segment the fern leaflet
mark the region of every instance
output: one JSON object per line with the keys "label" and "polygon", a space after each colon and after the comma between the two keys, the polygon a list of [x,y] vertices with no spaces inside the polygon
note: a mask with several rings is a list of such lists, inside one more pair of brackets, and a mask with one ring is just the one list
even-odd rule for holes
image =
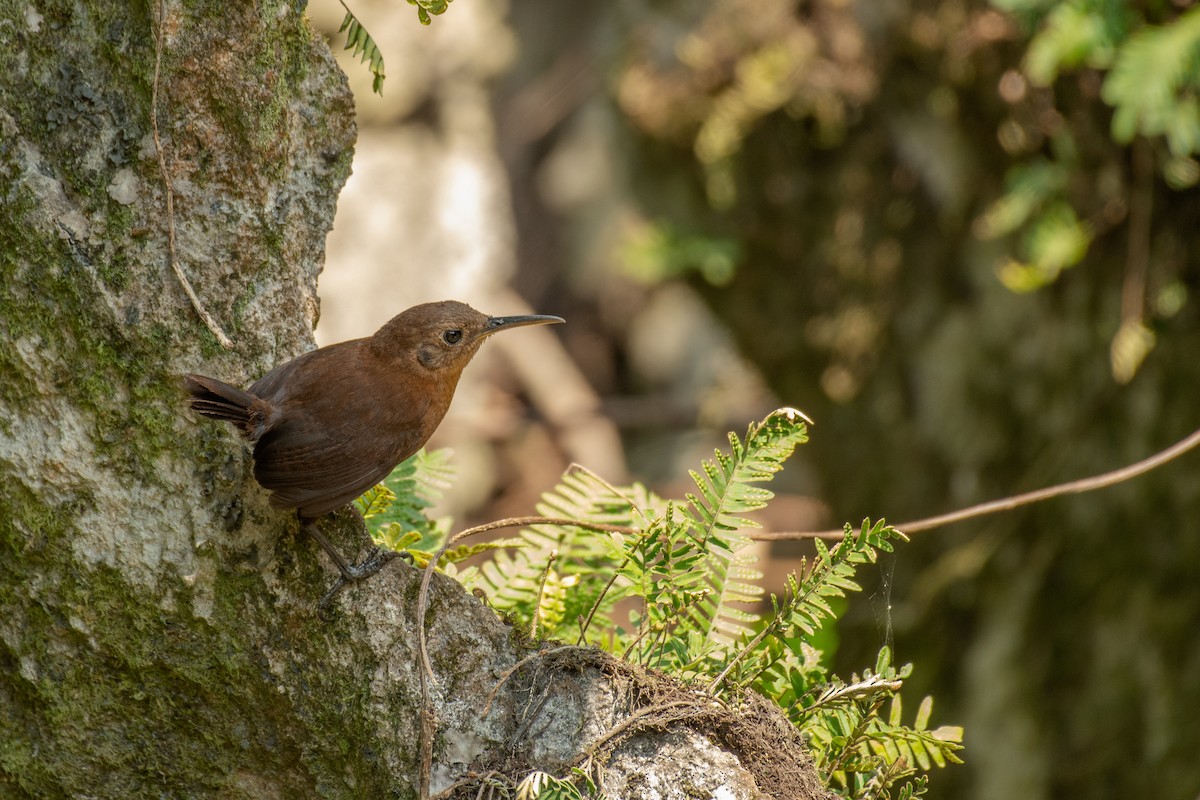
{"label": "fern leaflet", "polygon": [[353,56],[360,57],[361,62],[367,62],[373,76],[372,89],[376,94],[382,95],[382,87],[385,79],[383,55],[373,39],[357,18],[343,2],[343,6],[346,10],[346,15],[340,28],[339,33],[345,32],[347,38],[345,49],[353,49]]}
{"label": "fern leaflet", "polygon": [[423,560],[445,540],[450,521],[433,521],[426,516],[426,510],[438,500],[454,474],[453,468],[449,464],[450,451],[445,449],[431,452],[422,450],[400,463],[383,482],[370,490],[356,501],[356,506],[367,520],[371,535],[376,543],[393,550],[410,552],[418,562]]}

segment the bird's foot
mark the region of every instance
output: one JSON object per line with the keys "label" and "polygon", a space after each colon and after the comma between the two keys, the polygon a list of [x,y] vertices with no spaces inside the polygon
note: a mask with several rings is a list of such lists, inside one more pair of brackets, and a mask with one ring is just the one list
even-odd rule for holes
{"label": "bird's foot", "polygon": [[318,603],[318,612],[324,619],[333,600],[347,584],[363,580],[377,573],[390,561],[398,557],[406,558],[411,564],[412,559],[411,555],[375,546],[369,551],[366,558],[359,564],[351,564],[332,543],[319,530],[314,521],[303,521],[303,529],[317,541],[337,567],[340,573],[339,577]]}
{"label": "bird's foot", "polygon": [[412,556],[405,552],[398,552],[377,546],[374,546],[362,563],[355,565],[350,564],[343,559],[335,559],[341,574],[335,582],[318,603],[318,611],[322,618],[327,618],[329,609],[335,597],[347,584],[363,580],[380,571],[387,563],[396,558],[401,558],[412,564]]}
{"label": "bird's foot", "polygon": [[368,553],[366,558],[359,564],[355,565],[347,563],[338,564],[344,582],[358,581],[368,578],[381,570],[391,560],[402,554],[376,545]]}

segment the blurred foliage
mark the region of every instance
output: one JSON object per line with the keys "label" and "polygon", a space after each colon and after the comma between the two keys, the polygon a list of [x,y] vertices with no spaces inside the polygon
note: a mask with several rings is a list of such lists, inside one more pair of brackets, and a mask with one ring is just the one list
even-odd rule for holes
{"label": "blurred foliage", "polygon": [[[1033,291],[1054,282],[1063,270],[1081,263],[1097,235],[1129,220],[1129,188],[1118,173],[1121,146],[1138,136],[1159,137],[1166,146],[1154,161],[1170,188],[1189,189],[1200,183],[1200,69],[1200,8],[1192,8],[1173,19],[1162,9],[1163,25],[1126,3],[1109,0],[996,0],[992,5],[1011,14],[1007,17],[960,3],[942,2],[932,11],[914,10],[909,33],[913,44],[931,49],[949,46],[946,82],[927,93],[926,110],[935,119],[898,121],[902,137],[918,135],[915,127],[930,125],[928,151],[906,153],[916,175],[893,175],[893,181],[926,181],[934,192],[956,178],[937,172],[956,168],[953,151],[938,153],[937,127],[959,115],[959,99],[951,87],[973,79],[975,49],[998,43],[1020,43],[1025,54],[999,77],[997,94],[1010,106],[993,133],[1004,153],[1006,187],[975,220],[974,234],[982,239],[1012,239],[1012,254],[995,267],[1003,284],[1014,291]],[[815,3],[811,14],[798,13],[789,0],[720,0],[675,46],[676,63],[664,69],[660,59],[635,59],[622,76],[617,96],[624,112],[641,130],[656,138],[689,145],[703,176],[708,219],[715,210],[737,217],[739,163],[753,158],[744,145],[757,128],[792,121],[803,140],[777,146],[821,150],[840,146],[848,121],[865,113],[877,100],[881,80],[870,54],[866,24],[880,21],[835,3]],[[628,269],[641,277],[676,275],[683,265],[697,269],[713,285],[725,284],[746,249],[738,246],[739,237],[673,237],[670,233],[686,220],[655,219],[632,233],[624,254]],[[1080,129],[1068,124],[1068,114],[1099,99],[1114,108],[1110,137],[1099,137],[1092,119]],[[1128,359],[1130,331],[1147,329],[1128,326],[1114,340],[1114,376],[1127,381],[1142,359]],[[760,187],[746,187],[780,206],[798,189],[783,169]],[[894,227],[905,228],[913,209],[901,202],[888,209]],[[875,255],[881,270],[889,269],[896,256],[887,240]],[[1057,103],[1055,82],[1081,71],[1076,87],[1057,87],[1070,96]],[[841,219],[848,236],[857,239],[861,219]],[[949,22],[966,22],[966,30],[950,41]],[[698,253],[698,245],[720,242],[721,248]],[[1154,338],[1140,335],[1141,348],[1152,347]],[[951,147],[970,147],[960,139],[946,143]],[[1141,308],[1127,314],[1142,323]]]}
{"label": "blurred foliage", "polygon": [[733,278],[734,270],[740,255],[740,243],[733,239],[680,234],[665,222],[647,224],[630,233],[624,244],[622,259],[626,272],[639,281],[653,283],[684,275],[693,270],[699,273],[706,281],[715,286],[725,285]]}
{"label": "blurred foliage", "polygon": [[[649,230],[698,232],[634,249],[640,275],[687,276],[783,399],[811,411],[818,434],[805,454],[836,520],[882,512],[894,519],[912,518],[1125,464],[1187,435],[1199,422],[1194,401],[1200,382],[1200,236],[1197,8],[1188,3],[919,0],[889,4],[776,0],[719,0],[707,5],[658,6],[630,17],[628,43],[616,82],[616,102],[631,131],[627,173]],[[1200,521],[1184,511],[1200,503],[1200,485],[1181,463],[1098,497],[1069,500],[919,538],[896,561],[895,647],[922,666],[916,678],[972,736],[969,767],[930,787],[930,796],[1194,796],[1199,783],[1200,687],[1183,676],[1200,665]],[[715,287],[687,252],[693,239],[736,243],[732,275]],[[843,622],[841,663],[861,663],[876,637],[875,620],[852,609]]]}
{"label": "blurred foliage", "polygon": [[[1173,189],[1187,189],[1200,181],[1200,166],[1194,158],[1200,146],[1200,8],[1194,8],[1159,26],[1133,6],[1123,2],[1080,0],[1072,2],[1028,2],[1024,0],[995,0],[994,5],[1014,13],[1027,31],[1033,31],[1022,62],[1023,74],[1034,87],[1051,89],[1058,78],[1084,66],[1103,76],[1099,97],[1114,109],[1110,132],[1117,143],[1129,144],[1137,137],[1162,137],[1168,147],[1158,160],[1162,175]],[[1053,148],[1052,163],[1037,157],[1009,168],[1010,187],[979,220],[978,233],[984,237],[1004,235],[1019,229],[1026,231],[1020,248],[1025,260],[1011,260],[1001,267],[1000,279],[1013,291],[1033,290],[1055,281],[1063,269],[1083,261],[1098,223],[1078,219],[1067,188],[1086,179],[1093,165],[1081,163],[1068,125],[1063,125],[1051,134],[1061,142]],[[1131,309],[1115,335],[1111,346],[1113,377],[1122,382],[1130,381],[1154,344],[1154,335],[1143,322],[1141,309]],[[1013,74],[1009,93],[1019,93]]]}

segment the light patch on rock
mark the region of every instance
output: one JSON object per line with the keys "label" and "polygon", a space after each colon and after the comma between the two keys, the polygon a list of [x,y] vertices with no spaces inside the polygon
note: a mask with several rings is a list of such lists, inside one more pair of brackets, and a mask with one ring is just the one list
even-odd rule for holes
{"label": "light patch on rock", "polygon": [[132,170],[128,168],[121,168],[107,187],[107,192],[112,199],[122,205],[130,205],[136,201],[139,192],[140,182]]}

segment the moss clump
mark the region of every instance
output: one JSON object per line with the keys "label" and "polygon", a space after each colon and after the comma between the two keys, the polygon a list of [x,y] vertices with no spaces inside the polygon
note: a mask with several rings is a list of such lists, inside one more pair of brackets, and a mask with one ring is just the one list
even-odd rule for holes
{"label": "moss clump", "polygon": [[349,784],[375,797],[388,793],[391,777],[362,743],[375,740],[369,683],[326,667],[329,652],[347,643],[330,641],[310,608],[280,608],[261,601],[268,595],[257,572],[217,574],[211,620],[194,616],[192,591],[178,575],[162,574],[157,591],[131,585],[114,567],[79,565],[70,554],[75,522],[88,499],[80,496],[49,507],[18,483],[0,501],[0,549],[7,567],[0,581],[0,599],[8,619],[0,644],[0,774],[18,792],[33,796],[255,796],[239,782],[241,773],[276,776],[273,785],[280,796],[311,796],[316,790],[345,795]]}
{"label": "moss clump", "polygon": [[37,381],[51,378],[56,396],[54,401],[83,410],[94,420],[93,446],[112,464],[143,479],[154,475],[156,456],[176,444],[175,423],[167,410],[176,392],[161,335],[147,338],[138,327],[96,313],[107,306],[91,276],[92,254],[88,246],[41,235],[38,214],[43,213],[26,190],[16,186],[8,220],[0,225],[0,337],[11,343],[26,339],[55,374],[36,376],[13,348],[0,349],[0,404],[16,412],[44,399]]}
{"label": "moss clump", "polygon": [[[145,796],[164,792],[176,796],[206,794],[227,785],[240,766],[274,767],[285,781],[304,777],[302,751],[296,740],[305,736],[262,680],[263,667],[247,654],[244,642],[226,641],[207,624],[184,613],[169,614],[145,599],[145,593],[126,585],[114,569],[102,568],[61,573],[61,584],[30,599],[23,609],[23,639],[6,643],[0,660],[27,665],[23,676],[5,682],[3,717],[13,722],[3,763],[27,792],[36,796]],[[37,759],[21,758],[35,752]]]}

